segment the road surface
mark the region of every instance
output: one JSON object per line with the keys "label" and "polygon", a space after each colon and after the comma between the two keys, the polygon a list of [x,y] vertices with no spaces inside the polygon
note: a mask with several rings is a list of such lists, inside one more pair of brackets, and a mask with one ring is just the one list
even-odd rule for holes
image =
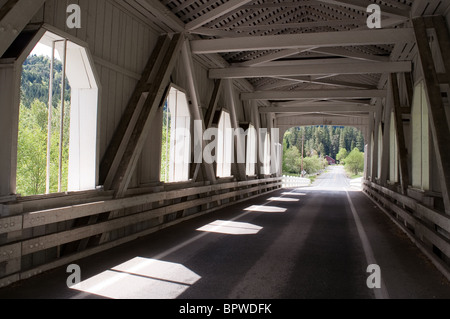
{"label": "road surface", "polygon": [[[175,299],[321,299],[426,298],[450,298],[450,284],[407,238],[366,196],[350,183],[341,167],[330,167],[311,187],[279,190],[247,202],[238,204],[166,229],[146,237],[77,262],[81,272],[81,283],[68,289],[66,267],[62,267],[0,291],[0,298],[130,298]],[[367,287],[371,284],[380,284],[381,288]],[[379,269],[370,268],[368,273],[368,265],[376,265]]]}

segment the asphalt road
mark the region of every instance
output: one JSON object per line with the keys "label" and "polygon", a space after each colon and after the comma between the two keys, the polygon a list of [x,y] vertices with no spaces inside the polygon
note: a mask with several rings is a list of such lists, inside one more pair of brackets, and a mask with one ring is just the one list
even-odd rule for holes
{"label": "asphalt road", "polygon": [[[0,290],[0,298],[92,298],[211,299],[303,299],[450,298],[450,284],[395,225],[362,193],[352,186],[341,167],[331,167],[328,172],[319,177],[311,187],[279,190],[248,202],[238,204],[166,229],[146,237],[82,260],[77,263],[81,271],[81,283],[68,289],[66,267],[62,267],[7,288]],[[366,281],[373,273],[367,271],[369,265],[378,265],[380,288],[369,288]]]}

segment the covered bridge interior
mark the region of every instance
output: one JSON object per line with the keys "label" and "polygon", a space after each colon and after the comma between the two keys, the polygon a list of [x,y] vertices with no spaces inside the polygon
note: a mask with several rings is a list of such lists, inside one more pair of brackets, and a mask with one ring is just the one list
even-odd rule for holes
{"label": "covered bridge interior", "polygon": [[[352,126],[362,130],[366,141],[363,192],[387,210],[393,219],[448,277],[450,261],[450,107],[449,103],[450,83],[450,2],[443,0],[147,0],[0,0],[0,260],[0,287],[4,287],[112,248],[193,218],[279,190],[282,186],[281,160],[283,133],[291,127],[313,125]],[[38,42],[54,47],[65,59],[65,71],[71,87],[70,110],[70,137],[67,190],[24,196],[17,192],[17,171],[22,65]],[[204,134],[215,128],[218,135],[214,162],[204,160],[212,138]],[[185,132],[170,142],[170,150],[163,148],[169,113],[171,117],[170,133]],[[257,133],[226,139],[225,129],[251,129]],[[245,160],[236,160],[240,153]]]}

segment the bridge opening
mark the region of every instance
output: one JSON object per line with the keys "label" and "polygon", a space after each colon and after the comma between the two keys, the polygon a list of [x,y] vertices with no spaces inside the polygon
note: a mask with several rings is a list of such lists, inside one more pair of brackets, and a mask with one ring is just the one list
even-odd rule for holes
{"label": "bridge opening", "polygon": [[363,133],[355,127],[333,126],[325,126],[316,126],[294,127],[287,130],[284,135],[283,140],[283,162],[282,167],[284,176],[296,176],[308,178],[314,181],[317,175],[321,173],[329,166],[341,165],[345,167],[348,176],[353,179],[363,177],[365,166],[365,141]]}
{"label": "bridge opening", "polygon": [[87,50],[82,46],[69,40],[64,36],[42,29],[37,35],[37,43],[22,66],[19,123],[18,129],[16,193],[25,196],[37,195],[94,189],[96,185],[97,129],[98,88]]}

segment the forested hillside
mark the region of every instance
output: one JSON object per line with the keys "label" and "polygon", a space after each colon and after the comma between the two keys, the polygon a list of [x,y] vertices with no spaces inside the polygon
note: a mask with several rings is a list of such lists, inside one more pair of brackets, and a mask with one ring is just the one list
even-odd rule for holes
{"label": "forested hillside", "polygon": [[[283,160],[283,174],[299,174],[301,171],[301,160],[302,140],[303,142],[303,162],[304,170],[309,174],[315,173],[327,165],[321,158],[327,155],[334,159],[342,160],[355,149],[363,153],[365,144],[362,132],[355,128],[349,127],[325,126],[313,126],[309,127],[298,127],[289,129],[285,134],[283,144],[284,153]],[[345,155],[341,158],[337,156],[341,150],[346,150]]]}
{"label": "forested hillside", "polygon": [[[21,97],[19,125],[17,169],[17,193],[23,196],[44,194],[46,187],[46,175],[48,124],[48,99],[50,67],[51,61],[48,57],[32,55],[24,62],[21,87]],[[58,192],[59,150],[60,146],[61,92],[62,64],[59,60],[55,60],[54,70],[53,100],[51,130],[50,175],[50,193]],[[62,148],[62,191],[67,190],[68,160],[70,109],[70,87],[66,78],[64,125],[64,138]]]}
{"label": "forested hillside", "polygon": [[[51,60],[45,56],[30,55],[23,64],[23,68],[21,84],[21,102],[25,107],[30,108],[35,99],[40,100],[38,101],[48,104],[49,79]],[[55,59],[54,69],[53,106],[56,107],[60,100],[61,92],[62,64],[60,60]],[[70,101],[70,86],[66,80],[65,100]]]}

